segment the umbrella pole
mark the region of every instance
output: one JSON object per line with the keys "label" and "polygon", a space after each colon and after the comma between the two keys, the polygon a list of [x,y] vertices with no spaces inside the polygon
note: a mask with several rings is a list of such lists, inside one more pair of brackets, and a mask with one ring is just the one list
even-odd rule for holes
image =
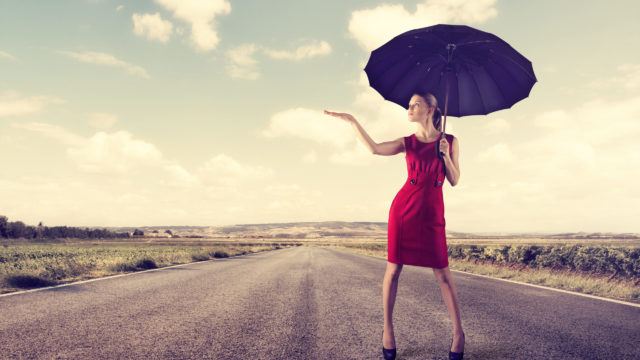
{"label": "umbrella pole", "polygon": [[442,129],[443,135],[444,135],[446,127],[446,122],[448,110],[448,104],[449,86],[449,80],[447,76],[447,82],[446,80],[447,86],[446,85],[445,104],[444,120],[443,125],[443,131]]}
{"label": "umbrella pole", "polygon": [[[455,51],[456,45],[449,42],[446,47],[448,55],[447,56],[447,64],[445,70],[446,83],[445,94],[445,106],[444,119],[442,127],[441,139],[445,137],[446,124],[446,120],[448,111],[448,106],[449,84],[450,73],[452,70],[452,66],[451,62],[454,49]],[[441,159],[445,159],[444,158],[445,153],[440,152],[438,145],[438,154]],[[444,161],[443,164],[444,167]]]}
{"label": "umbrella pole", "polygon": [[[448,111],[448,106],[449,84],[449,77],[447,72],[446,80],[445,101],[444,122],[443,120],[442,128],[441,139],[445,137],[446,119]],[[446,176],[446,165],[444,161],[444,153],[439,150],[439,142],[436,147],[438,155],[442,161],[442,166],[444,177]],[[444,178],[440,182],[439,175],[436,181],[436,186],[442,186],[444,183]]]}
{"label": "umbrella pole", "polygon": [[[442,123],[442,128],[441,139],[445,137],[446,121],[448,110],[448,105],[449,85],[449,77],[447,73],[446,80],[445,101],[444,118],[443,125]],[[438,150],[439,155],[442,159],[444,155],[445,154]]]}

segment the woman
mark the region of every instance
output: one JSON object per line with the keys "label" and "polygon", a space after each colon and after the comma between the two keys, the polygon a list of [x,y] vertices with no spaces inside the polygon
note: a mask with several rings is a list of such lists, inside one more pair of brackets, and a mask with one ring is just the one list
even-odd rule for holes
{"label": "woman", "polygon": [[[439,141],[441,134],[441,113],[434,95],[430,93],[414,93],[410,100],[408,112],[409,121],[418,123],[416,133],[391,141],[376,144],[351,114],[326,111],[325,113],[345,120],[354,126],[361,140],[373,154],[387,156],[405,152],[408,174],[407,180],[392,202],[389,214],[388,230],[387,265],[383,283],[383,301],[384,317],[383,340],[383,354],[385,359],[395,359],[396,349],[392,317],[399,277],[404,264],[432,268],[448,310],[453,326],[453,336],[448,359],[462,359],[465,339],[461,323],[456,290],[451,273],[448,267],[448,256],[446,243],[444,210],[442,187],[445,176],[452,187],[457,184],[460,176],[459,163],[459,140],[449,133]],[[438,157],[438,152],[443,153],[442,157]]]}

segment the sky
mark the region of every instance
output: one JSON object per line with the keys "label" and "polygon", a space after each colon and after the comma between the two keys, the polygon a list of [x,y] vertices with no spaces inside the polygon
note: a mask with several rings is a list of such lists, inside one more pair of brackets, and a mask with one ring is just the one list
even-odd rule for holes
{"label": "sky", "polygon": [[403,108],[382,98],[369,84],[364,70],[371,51],[402,32],[441,23],[468,25],[499,36],[532,62],[538,80],[529,96],[512,107],[486,115],[447,118],[446,130],[459,140],[460,182],[453,188],[447,181],[443,187],[447,230],[465,232],[640,232],[640,190],[634,182],[640,175],[640,52],[636,40],[640,32],[638,2],[481,0],[359,1],[148,0],[127,2],[106,0],[0,1],[0,214],[30,224],[81,226],[220,225],[309,221],[387,221],[391,202],[408,177],[404,154],[381,156],[371,154],[348,123],[322,113],[326,110],[352,113],[375,142],[389,141],[418,131]]}

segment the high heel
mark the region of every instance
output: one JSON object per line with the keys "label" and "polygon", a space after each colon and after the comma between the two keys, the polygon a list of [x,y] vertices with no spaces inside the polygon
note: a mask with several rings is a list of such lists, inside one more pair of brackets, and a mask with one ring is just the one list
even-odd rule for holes
{"label": "high heel", "polygon": [[[396,348],[388,349],[384,348],[384,346],[383,344],[382,350],[383,358],[386,360],[395,360],[397,347]],[[384,335],[384,330],[382,331],[383,335]]]}
{"label": "high heel", "polygon": [[385,360],[395,360],[396,356],[396,348],[391,349],[387,349],[383,347],[382,350],[383,356]]}
{"label": "high heel", "polygon": [[[451,343],[449,349],[449,360],[463,360],[463,356],[464,352],[455,352],[451,351],[452,343],[453,343],[453,339],[452,338]],[[463,334],[463,338],[464,340],[464,336]]]}

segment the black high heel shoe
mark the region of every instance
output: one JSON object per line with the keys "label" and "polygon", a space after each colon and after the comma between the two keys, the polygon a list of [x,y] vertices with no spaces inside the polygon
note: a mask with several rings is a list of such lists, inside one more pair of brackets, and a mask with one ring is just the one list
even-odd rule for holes
{"label": "black high heel shoe", "polygon": [[[385,360],[395,360],[396,356],[396,352],[397,348],[387,349],[383,346],[382,349],[382,353]],[[384,334],[384,329],[383,331],[383,336]]]}
{"label": "black high heel shoe", "polygon": [[[451,351],[452,343],[453,343],[453,339],[452,338],[451,343],[449,349],[449,360],[463,360],[463,356],[464,352],[455,352]],[[464,339],[464,334],[463,337]]]}

